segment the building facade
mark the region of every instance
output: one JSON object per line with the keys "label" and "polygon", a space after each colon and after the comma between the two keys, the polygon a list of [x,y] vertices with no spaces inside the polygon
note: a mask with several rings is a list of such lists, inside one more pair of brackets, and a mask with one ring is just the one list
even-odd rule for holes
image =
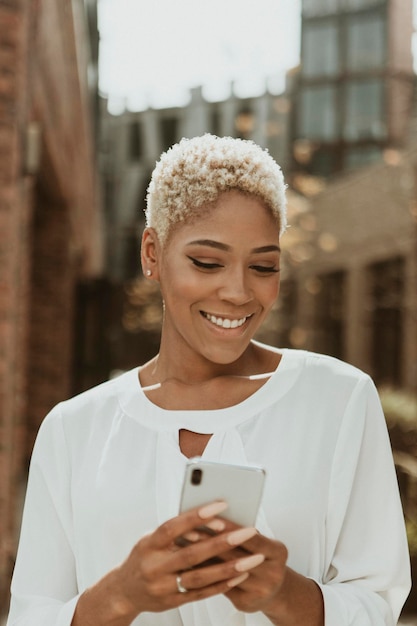
{"label": "building facade", "polygon": [[411,40],[413,31],[412,0],[304,0],[302,4],[302,28],[301,61],[295,105],[294,132],[295,148],[303,148],[303,156],[309,148],[310,158],[301,162],[297,158],[297,150],[294,151],[295,165],[313,174],[326,176],[380,159],[383,150],[389,147],[402,147],[406,138],[406,121],[410,114],[414,78]]}
{"label": "building facade", "polygon": [[350,362],[368,372],[379,386],[387,386],[417,391],[417,134],[412,134],[413,145],[401,151],[387,153],[381,161],[345,175],[327,184],[325,188],[292,214],[292,226],[282,241],[285,257],[284,271],[287,278],[284,294],[281,313],[284,321],[277,326],[290,327],[286,340],[296,347],[327,353]]}
{"label": "building facade", "polygon": [[294,204],[293,229],[288,232],[287,281],[295,292],[287,301],[287,338],[297,346],[327,352],[357,365],[372,375],[378,384],[417,389],[416,215],[415,206],[417,195],[415,172],[416,119],[417,113],[412,53],[412,0],[306,0],[302,3],[301,64],[293,94],[293,119],[291,182],[308,200],[298,209]]}
{"label": "building facade", "polygon": [[94,125],[92,119],[96,98],[97,52],[87,33],[94,28],[94,2],[78,0],[66,1],[0,0],[0,355],[0,607],[7,608],[9,582],[15,554],[20,513],[21,495],[34,438],[42,419],[54,404],[74,392],[74,344],[78,283],[91,281],[100,274],[102,265],[102,228],[99,187],[96,174]]}

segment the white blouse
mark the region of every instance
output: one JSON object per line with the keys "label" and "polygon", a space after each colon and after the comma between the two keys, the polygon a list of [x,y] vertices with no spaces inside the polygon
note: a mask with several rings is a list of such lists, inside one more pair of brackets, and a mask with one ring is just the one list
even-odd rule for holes
{"label": "white blouse", "polygon": [[[319,583],[324,597],[326,626],[394,626],[410,588],[409,558],[395,471],[385,421],[374,385],[366,374],[333,358],[301,351],[282,350],[283,357],[276,371],[259,390],[238,405],[218,410],[169,411],[152,404],[139,385],[137,368],[56,406],[43,422],[33,451],[17,561],[12,583],[12,598],[8,626],[70,626],[79,595],[127,557],[137,540],[177,513],[186,458],[179,449],[179,430],[184,428],[199,433],[213,433],[202,458],[233,463],[262,465],[266,470],[266,484],[257,526],[262,533],[282,541],[289,550],[288,566]],[[162,613],[142,613],[131,623],[135,626],[263,626],[271,623],[262,613],[246,614],[237,611],[225,596],[218,596]]]}

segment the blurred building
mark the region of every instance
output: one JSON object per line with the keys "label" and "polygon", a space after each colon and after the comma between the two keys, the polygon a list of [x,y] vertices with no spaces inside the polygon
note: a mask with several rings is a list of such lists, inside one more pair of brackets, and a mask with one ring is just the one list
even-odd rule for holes
{"label": "blurred building", "polygon": [[75,366],[76,352],[74,348],[80,296],[78,287],[96,279],[102,269],[102,226],[99,189],[95,160],[96,141],[93,115],[97,105],[97,59],[98,39],[95,1],[79,0],[59,2],[49,0],[0,3],[0,443],[0,607],[6,609],[9,580],[16,548],[17,525],[20,514],[19,484],[26,478],[27,463],[35,434],[42,419],[53,405],[77,390]]}
{"label": "blurred building", "polygon": [[291,184],[307,201],[294,207],[291,229],[283,240],[287,253],[287,280],[283,290],[282,309],[283,326],[289,327],[288,340],[294,346],[326,352],[347,360],[369,372],[378,384],[417,389],[417,221],[416,134],[417,106],[412,54],[412,0],[304,0],[302,7],[302,27],[301,66],[294,91]]}
{"label": "blurred building", "polygon": [[280,304],[282,321],[277,328],[288,328],[287,342],[296,347],[324,352],[348,361],[370,373],[377,384],[417,391],[417,128],[414,121],[409,147],[399,150],[387,150],[380,161],[328,182],[325,188],[306,203],[293,205],[290,220],[292,226],[283,238],[285,280]]}
{"label": "blurred building", "polygon": [[[414,77],[411,44],[413,29],[413,0],[303,0],[302,5],[302,27],[301,64],[294,103],[296,114],[294,118],[294,157],[296,165],[313,174],[325,176],[380,159],[384,148],[404,146],[407,130],[407,120],[410,115]],[[306,150],[310,151],[310,158],[306,161]]]}

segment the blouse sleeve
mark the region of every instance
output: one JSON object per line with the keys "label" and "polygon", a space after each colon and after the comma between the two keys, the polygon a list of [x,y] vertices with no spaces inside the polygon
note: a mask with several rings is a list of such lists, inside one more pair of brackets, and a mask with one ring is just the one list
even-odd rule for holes
{"label": "blouse sleeve", "polygon": [[367,377],[358,384],[347,407],[334,456],[327,517],[326,576],[321,586],[325,605],[325,626],[392,626],[396,624],[402,607],[410,590],[410,565],[404,521],[392,453],[385,421],[377,392],[371,380]]}
{"label": "blouse sleeve", "polygon": [[38,434],[31,461],[19,546],[11,589],[11,603],[7,626],[70,626],[78,599],[73,542],[72,511],[70,497],[70,487],[71,477],[65,438],[58,405],[45,419]]}

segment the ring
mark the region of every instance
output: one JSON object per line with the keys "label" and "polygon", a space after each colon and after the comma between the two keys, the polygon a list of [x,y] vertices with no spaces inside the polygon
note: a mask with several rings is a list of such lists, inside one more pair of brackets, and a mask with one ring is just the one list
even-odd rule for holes
{"label": "ring", "polygon": [[183,586],[181,580],[181,576],[179,575],[176,576],[176,581],[178,592],[183,593],[187,593],[188,591],[188,589]]}

